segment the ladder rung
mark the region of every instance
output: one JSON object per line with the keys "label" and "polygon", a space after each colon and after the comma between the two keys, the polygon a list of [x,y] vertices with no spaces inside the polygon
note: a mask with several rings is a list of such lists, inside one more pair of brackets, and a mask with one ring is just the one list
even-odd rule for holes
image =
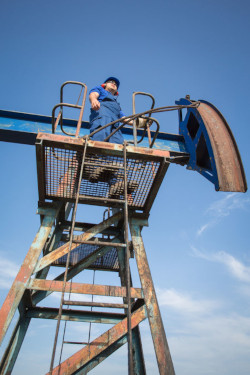
{"label": "ladder rung", "polygon": [[126,247],[126,244],[122,243],[117,243],[102,241],[95,241],[79,240],[73,239],[73,243],[86,244],[102,246],[120,247]]}
{"label": "ladder rung", "polygon": [[63,303],[65,305],[82,306],[96,307],[113,308],[124,308],[124,309],[128,308],[128,305],[126,304],[105,303],[91,302],[73,301],[68,300],[64,300]]}
{"label": "ladder rung", "polygon": [[84,162],[84,166],[87,165],[85,166],[90,166],[101,167],[108,170],[116,169],[121,170],[119,169],[124,169],[124,166],[123,165],[119,165],[105,164],[106,163],[101,164],[96,162],[97,163],[93,162]]}
{"label": "ladder rung", "polygon": [[85,342],[81,342],[67,341],[63,341],[63,344],[73,344],[78,345],[76,344],[81,345],[99,345],[97,346],[102,345],[106,345],[103,343],[99,343]]}
{"label": "ladder rung", "polygon": [[96,197],[85,195],[79,195],[79,199],[88,199],[90,201],[98,201],[106,203],[123,203],[123,205],[125,201],[120,199],[107,198],[101,197]]}

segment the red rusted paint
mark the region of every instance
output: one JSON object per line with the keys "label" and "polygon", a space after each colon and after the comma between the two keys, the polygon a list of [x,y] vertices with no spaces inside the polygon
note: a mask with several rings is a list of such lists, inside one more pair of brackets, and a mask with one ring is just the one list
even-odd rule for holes
{"label": "red rusted paint", "polygon": [[33,272],[41,252],[44,246],[49,235],[54,222],[57,215],[58,211],[55,210],[54,216],[45,216],[42,224],[30,248],[18,273],[6,298],[0,311],[0,342],[2,341],[9,326],[16,310],[20,302],[26,288],[26,286]]}
{"label": "red rusted paint", "polygon": [[130,222],[130,227],[132,240],[139,274],[145,301],[153,341],[160,375],[174,375],[175,373],[172,360],[170,353],[164,328],[156,295],[148,262],[141,234],[140,227],[137,220],[137,225],[135,225],[132,218]]}
{"label": "red rusted paint", "polygon": [[247,190],[247,186],[243,167],[238,149],[232,133],[226,121],[216,108],[210,104],[201,102],[197,110],[202,118],[206,128],[211,144],[214,155],[216,166],[219,183],[219,190],[224,191],[229,191],[244,192]]}
{"label": "red rusted paint", "polygon": [[[119,212],[114,215],[108,219],[98,224],[87,230],[84,234],[76,236],[73,238],[77,241],[79,240],[86,241],[90,239],[97,234],[102,232],[105,229],[109,227],[113,224],[116,224],[122,217],[122,212]],[[68,253],[69,249],[69,242],[68,242],[56,249],[54,251],[47,255],[42,258],[37,265],[35,272],[37,272],[49,265],[53,263],[56,260],[60,258],[64,255]],[[71,251],[80,245],[77,243],[72,243],[71,250]]]}
{"label": "red rusted paint", "polygon": [[[89,345],[87,345],[82,349],[77,352],[66,360],[60,365],[53,369],[52,375],[69,375],[80,369],[82,367],[95,357],[101,353],[125,335],[127,334],[127,318],[126,318],[120,322],[113,327],[102,335],[96,339]],[[135,311],[131,316],[131,323],[132,329],[134,328],[141,322],[146,318],[146,311],[144,306]],[[49,373],[45,374],[49,375]]]}
{"label": "red rusted paint", "polygon": [[[76,138],[59,135],[44,133],[38,133],[37,140],[49,141],[58,143],[65,147],[67,145],[73,145],[83,147],[86,141],[82,138]],[[138,154],[147,156],[151,157],[170,158],[170,152],[165,150],[154,149],[139,147],[132,146],[128,145],[127,148],[127,156],[129,157],[133,155],[138,155]],[[113,151],[117,153],[122,155],[123,151],[123,145],[115,144],[107,142],[94,141],[88,140],[88,149],[97,149],[101,152],[102,150],[106,150]]]}
{"label": "red rusted paint", "polygon": [[[118,297],[126,297],[126,288],[122,287],[105,285],[98,285],[77,283],[73,283],[67,282],[65,289],[66,294],[67,292],[83,294],[88,294],[109,296]],[[27,286],[28,289],[37,290],[62,292],[63,288],[63,282],[64,281],[35,279],[31,279]],[[143,298],[141,288],[131,288],[131,298]]]}

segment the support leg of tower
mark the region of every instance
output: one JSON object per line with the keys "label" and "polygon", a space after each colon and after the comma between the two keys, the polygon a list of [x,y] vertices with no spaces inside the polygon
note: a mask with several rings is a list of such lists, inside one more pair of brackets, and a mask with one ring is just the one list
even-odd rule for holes
{"label": "support leg of tower", "polygon": [[131,218],[130,223],[130,228],[133,246],[137,263],[138,270],[146,306],[151,332],[160,375],[174,375],[175,373],[170,353],[164,328],[159,308],[155,291],[149,266],[141,234],[141,228],[143,224],[140,220]]}

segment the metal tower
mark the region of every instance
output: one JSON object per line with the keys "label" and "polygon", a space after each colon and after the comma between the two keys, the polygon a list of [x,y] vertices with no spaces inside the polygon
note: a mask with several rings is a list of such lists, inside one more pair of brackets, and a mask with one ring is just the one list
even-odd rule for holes
{"label": "metal tower", "polygon": [[[38,186],[39,196],[38,209],[41,219],[41,225],[0,311],[0,337],[2,341],[17,309],[20,316],[7,345],[0,367],[1,374],[11,374],[32,318],[52,319],[56,320],[56,331],[48,374],[86,374],[124,344],[128,342],[128,374],[146,374],[139,325],[143,320],[148,319],[160,374],[173,375],[174,370],[141,233],[144,226],[148,226],[148,215],[170,163],[176,163],[197,171],[214,184],[217,191],[246,191],[247,187],[241,159],[233,136],[225,120],[215,107],[204,101],[194,102],[188,97],[177,102],[177,106],[154,108],[154,98],[150,110],[135,114],[135,94],[150,95],[136,92],[133,96],[133,129],[123,127],[125,141],[123,145],[92,141],[88,135],[88,124],[82,122],[82,118],[87,89],[83,83],[67,82],[62,86],[59,104],[53,108],[52,119],[41,116],[0,111],[1,118],[0,135],[3,141],[36,144]],[[114,324],[111,328],[90,342],[72,342],[80,345],[80,349],[57,366],[54,362],[61,320],[105,324]],[[120,285],[115,286],[90,284],[74,282],[73,278],[85,269],[102,270],[119,273]],[[159,132],[159,124],[151,114],[174,109],[179,111],[180,135],[175,135]],[[95,223],[75,221],[78,205],[94,205],[106,210],[102,221]],[[84,88],[82,105],[65,104],[63,100],[63,89],[66,84],[77,84]],[[124,303],[113,303],[76,300],[75,294],[120,297]],[[53,307],[42,307],[38,305],[54,292],[61,292],[60,305]],[[133,287],[129,261],[135,256],[141,287]],[[80,110],[79,121],[63,119],[63,107],[74,107]],[[22,121],[42,123],[46,131],[34,134],[28,124],[26,133],[20,126]],[[55,279],[49,279],[49,270],[53,267],[61,267],[62,271]],[[52,120],[52,134],[45,127]],[[187,115],[182,119],[182,108],[187,108]],[[152,131],[152,124],[156,124],[156,131]],[[70,344],[65,339],[62,344]],[[54,114],[59,108],[59,115]],[[12,126],[7,126],[10,119]]]}

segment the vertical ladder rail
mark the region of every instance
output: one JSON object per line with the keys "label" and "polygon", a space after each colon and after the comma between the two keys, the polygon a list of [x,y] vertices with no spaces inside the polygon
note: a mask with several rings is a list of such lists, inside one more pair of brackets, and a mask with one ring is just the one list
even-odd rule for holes
{"label": "vertical ladder rail", "polygon": [[69,265],[71,249],[73,240],[73,236],[75,224],[76,215],[79,198],[80,192],[81,180],[82,180],[84,164],[86,153],[88,140],[85,140],[84,151],[83,150],[82,162],[81,166],[77,191],[72,218],[72,223],[70,236],[69,247],[68,255],[67,256],[66,267],[64,275],[63,286],[60,304],[58,315],[57,324],[54,342],[51,360],[49,374],[52,374],[53,369],[57,343],[61,319],[62,315],[62,311],[65,291]]}
{"label": "vertical ladder rail", "polygon": [[128,331],[127,335],[128,347],[128,374],[133,375],[134,371],[133,370],[133,365],[132,346],[132,342],[131,319],[131,301],[130,278],[130,273],[129,260],[130,258],[129,253],[128,230],[128,214],[127,179],[127,160],[126,149],[127,145],[125,140],[123,149],[124,165],[124,200],[125,198],[124,205],[124,229],[126,249],[126,279],[127,301],[128,306],[127,311],[127,327]]}

